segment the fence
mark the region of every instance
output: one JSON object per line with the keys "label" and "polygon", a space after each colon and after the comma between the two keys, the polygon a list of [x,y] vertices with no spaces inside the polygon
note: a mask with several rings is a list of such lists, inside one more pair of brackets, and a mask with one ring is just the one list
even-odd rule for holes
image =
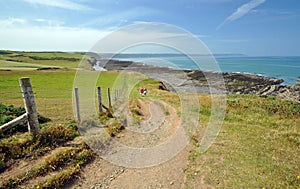
{"label": "fence", "polygon": [[[109,88],[107,88],[107,92],[108,106],[105,106],[102,99],[103,99],[103,94],[102,89],[101,87],[97,87],[97,91],[98,109],[99,113],[102,113],[104,109],[110,113],[108,114],[111,114],[112,102],[111,93],[111,89]],[[79,122],[81,121],[80,110],[79,94],[79,90],[78,88],[74,88],[75,105],[76,109],[76,121]],[[113,100],[116,101],[117,101],[119,97],[123,94],[124,90],[124,88],[120,88],[122,89],[114,89],[113,94]]]}
{"label": "fence", "polygon": [[[44,86],[36,82],[32,82],[32,88],[38,113],[45,117],[51,118],[54,122],[58,124],[62,124],[66,122],[74,119],[73,115],[72,102],[72,85],[66,85],[65,87],[57,86],[51,81],[46,81]],[[20,87],[18,83],[18,78],[12,78],[15,80],[8,82],[2,82],[0,79],[0,103],[8,105],[13,105],[19,107],[24,107],[23,97],[22,96],[22,92],[20,91]]]}
{"label": "fence", "polygon": [[[7,83],[0,80],[0,103],[9,105],[11,104],[17,106],[24,106],[23,100],[21,100],[25,98],[21,95],[27,94],[27,93],[33,96],[27,99],[34,99],[34,105],[37,112],[42,115],[51,119],[55,124],[61,124],[74,120],[74,117],[72,103],[72,89],[70,85],[63,87],[55,86],[55,83],[50,83],[48,86],[49,81],[45,82],[46,86],[36,85],[32,86],[30,90],[26,92],[20,91],[20,88],[17,83],[13,80],[13,85]],[[104,96],[105,92],[101,91],[101,87],[97,87],[98,105],[99,112],[103,112],[103,108],[107,110],[112,107],[113,101],[117,101],[117,100],[122,94],[124,89],[124,85],[121,89],[115,89],[107,88],[107,95]],[[31,117],[27,117],[28,113],[26,115],[22,115],[11,122],[4,125],[0,127],[0,132],[2,127],[7,129],[12,127],[16,125],[25,120],[35,120]],[[79,102],[76,106],[76,117],[77,121],[80,120],[79,109]],[[35,133],[38,132],[38,129],[31,128],[31,131]],[[74,89],[78,95],[81,89]],[[107,107],[103,104],[108,103]],[[28,88],[29,87],[24,87],[24,90]],[[107,102],[103,102],[104,98]],[[27,111],[31,110],[29,107]],[[35,122],[36,125],[39,124]]]}
{"label": "fence", "polygon": [[38,117],[36,109],[36,103],[35,105],[34,95],[32,89],[31,83],[29,78],[20,78],[20,85],[24,102],[26,113],[11,121],[5,124],[0,127],[0,131],[3,131],[12,127],[19,124],[21,122],[27,120],[28,124],[28,129],[34,136],[38,134],[39,132],[39,126]]}

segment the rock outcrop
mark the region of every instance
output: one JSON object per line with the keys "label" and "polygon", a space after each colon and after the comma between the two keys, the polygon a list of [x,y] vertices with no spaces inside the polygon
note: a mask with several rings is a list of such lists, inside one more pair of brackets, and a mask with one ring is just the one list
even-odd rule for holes
{"label": "rock outcrop", "polygon": [[[230,73],[222,73],[227,90],[227,94],[254,94],[264,96],[276,96],[285,99],[300,102],[300,77],[296,84],[291,86],[281,85],[284,81],[282,80],[269,78],[262,76],[252,74]],[[201,85],[205,84],[205,72],[197,71],[190,71],[188,74],[191,80],[193,80],[196,85]],[[212,74],[220,74],[218,73],[209,73]]]}
{"label": "rock outcrop", "polygon": [[[264,96],[276,96],[285,99],[295,101],[300,103],[300,77],[295,85],[291,86],[281,85],[285,81],[278,79],[268,78],[263,76],[251,74],[233,73],[227,73],[205,72],[198,70],[176,70],[164,67],[159,67],[147,65],[140,63],[128,61],[110,60],[104,60],[100,61],[98,60],[99,65],[102,66],[108,70],[133,71],[140,72],[148,76],[148,77],[162,81],[162,89],[166,89],[172,91],[180,91],[204,93],[217,93],[238,94],[254,94]],[[214,86],[208,84],[207,78],[210,78],[210,82]],[[225,88],[221,84],[225,84]]]}

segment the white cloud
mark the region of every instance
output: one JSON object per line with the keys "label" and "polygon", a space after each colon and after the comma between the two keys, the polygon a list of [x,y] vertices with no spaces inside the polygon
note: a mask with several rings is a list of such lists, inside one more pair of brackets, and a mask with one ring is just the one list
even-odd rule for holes
{"label": "white cloud", "polygon": [[0,26],[3,27],[11,27],[17,25],[22,25],[26,23],[26,20],[19,18],[7,18],[9,19],[1,20],[0,21]]}
{"label": "white cloud", "polygon": [[[98,30],[89,28],[77,27],[67,27],[51,25],[46,24],[45,26],[30,25],[30,21],[16,18],[11,18],[4,20],[0,20],[0,39],[1,49],[16,50],[28,50],[39,51],[48,50],[71,51],[87,51],[100,39],[111,32],[108,30]],[[40,18],[33,20],[36,22],[44,22],[48,23],[48,20]],[[22,26],[18,25],[22,22]]]}
{"label": "white cloud", "polygon": [[[43,18],[39,18],[32,20],[23,20],[24,23],[21,28],[17,23],[18,19],[16,18],[12,22],[16,24],[9,27],[0,24],[0,39],[1,49],[33,51],[49,51],[53,50],[58,51],[88,51],[95,48],[103,52],[113,52],[121,46],[129,47],[133,44],[138,44],[141,42],[148,41],[151,43],[155,42],[155,44],[163,44],[166,42],[172,43],[176,46],[181,46],[186,48],[190,48],[191,52],[197,44],[197,36],[189,35],[181,29],[157,23],[141,23],[125,27],[124,29],[115,31],[110,37],[105,39],[105,36],[112,33],[112,30],[108,28],[102,29],[93,29],[86,27],[72,27],[47,25],[42,24],[49,21]],[[102,44],[98,44],[98,40],[102,40]],[[9,22],[6,20],[0,21],[1,22]],[[119,29],[118,27],[113,30]]]}
{"label": "white cloud", "polygon": [[54,20],[39,18],[33,20],[36,22],[42,24],[46,24],[46,26],[61,26],[65,23],[63,22],[58,20]]}
{"label": "white cloud", "polygon": [[37,22],[47,22],[47,20],[46,19],[38,18],[34,20]]}
{"label": "white cloud", "polygon": [[209,38],[213,36],[210,35],[198,34],[194,35],[200,39],[205,38]]}
{"label": "white cloud", "polygon": [[[102,38],[100,42],[95,45],[92,49],[92,51],[97,52],[102,52],[117,53],[123,50],[133,52],[137,51],[136,47],[138,47],[140,53],[157,53],[157,49],[161,53],[170,52],[170,49],[181,52],[189,54],[209,54],[208,50],[195,35],[191,34],[180,28],[176,27],[172,25],[157,23],[149,22],[138,22],[138,23],[131,25],[111,33],[111,34],[106,37]],[[166,47],[165,48],[168,51],[160,51],[161,48],[156,46]],[[149,49],[149,45],[158,47]],[[140,50],[144,50],[143,52]]]}
{"label": "white cloud", "polygon": [[105,27],[109,25],[110,26],[118,27],[138,18],[145,16],[151,16],[149,15],[159,14],[159,11],[158,11],[154,9],[142,7],[135,7],[137,8],[128,9],[121,11],[113,13],[102,15],[83,24],[82,26],[99,26],[100,25]]}
{"label": "white cloud", "polygon": [[250,12],[250,11],[266,1],[267,0],[251,0],[251,1],[241,6],[233,13],[222,22],[217,28],[217,30],[221,28],[224,24],[231,22],[240,18],[244,16]]}
{"label": "white cloud", "polygon": [[93,9],[89,7],[78,3],[73,2],[69,0],[22,0],[24,1],[31,4],[35,4],[39,5],[55,7],[60,8],[72,10],[84,11],[91,10]]}

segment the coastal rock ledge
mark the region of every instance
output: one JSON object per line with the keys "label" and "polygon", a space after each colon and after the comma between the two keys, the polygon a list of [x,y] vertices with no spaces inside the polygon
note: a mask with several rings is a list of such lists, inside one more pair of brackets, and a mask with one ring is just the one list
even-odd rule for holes
{"label": "coastal rock ledge", "polygon": [[[204,93],[217,93],[221,91],[223,94],[224,90],[228,94],[254,94],[262,96],[274,96],[288,100],[295,101],[300,103],[300,77],[295,85],[290,86],[282,85],[284,81],[279,79],[274,79],[258,75],[237,73],[225,73],[205,72],[198,70],[176,70],[164,67],[151,66],[141,63],[129,61],[109,60],[103,60],[96,63],[101,67],[103,67],[107,70],[132,71],[142,73],[148,76],[148,77],[162,81],[163,86],[162,88],[172,91],[180,91]],[[223,77],[226,89],[222,88],[210,88],[206,78],[217,78],[210,82],[221,82],[216,79]]]}
{"label": "coastal rock ledge", "polygon": [[[298,102],[300,103],[300,77],[295,85],[290,86],[282,85],[284,81],[279,79],[275,79],[269,78],[262,76],[250,74],[232,73],[222,73],[226,87],[227,93],[230,94],[254,94],[262,96],[274,96],[285,99]],[[210,74],[219,74],[217,73],[206,73],[199,71],[188,71],[188,75],[192,81],[198,85],[205,85],[205,75]]]}

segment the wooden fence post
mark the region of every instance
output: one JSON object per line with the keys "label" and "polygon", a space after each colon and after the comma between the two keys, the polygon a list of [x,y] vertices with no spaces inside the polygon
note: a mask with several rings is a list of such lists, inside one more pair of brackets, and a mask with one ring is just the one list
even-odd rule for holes
{"label": "wooden fence post", "polygon": [[103,112],[102,103],[101,91],[101,87],[97,87],[98,101],[99,109],[99,113],[102,113]]}
{"label": "wooden fence post", "polygon": [[28,130],[35,136],[38,134],[40,129],[38,120],[38,116],[35,103],[34,96],[32,89],[31,83],[30,82],[30,78],[20,78],[19,81],[21,89],[24,102],[25,106],[25,110],[26,110],[28,118]]}
{"label": "wooden fence post", "polygon": [[110,88],[108,88],[108,94],[109,108],[111,108],[112,107],[111,100]]}
{"label": "wooden fence post", "polygon": [[114,93],[114,101],[118,100],[117,99],[117,90],[115,88]]}
{"label": "wooden fence post", "polygon": [[79,99],[78,88],[74,88],[75,101],[76,107],[76,111],[77,121],[79,124],[81,120],[80,116],[80,112]]}
{"label": "wooden fence post", "polygon": [[117,89],[116,92],[116,97],[118,100],[119,96],[119,89]]}

